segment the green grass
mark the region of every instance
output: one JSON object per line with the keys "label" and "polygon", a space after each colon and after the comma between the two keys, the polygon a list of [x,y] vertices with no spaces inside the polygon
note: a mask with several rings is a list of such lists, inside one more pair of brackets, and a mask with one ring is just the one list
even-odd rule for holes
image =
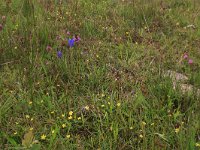
{"label": "green grass", "polygon": [[[80,0],[58,1],[20,0],[10,1],[0,1],[0,23],[4,27],[0,34],[0,149],[29,149],[33,150],[52,149],[58,150],[71,149],[99,149],[103,150],[112,149],[186,149],[190,150],[199,149],[200,139],[200,97],[195,92],[182,94],[181,87],[175,90],[171,79],[163,76],[164,71],[173,70],[187,75],[189,79],[187,83],[193,85],[196,89],[200,88],[200,54],[199,50],[200,26],[199,8],[200,4],[197,0],[168,0],[164,1],[154,0],[150,1],[108,0],[104,1],[94,0]],[[67,47],[67,39],[76,34],[81,36],[81,41],[71,48]],[[193,61],[191,65],[183,57],[185,51]],[[63,52],[61,60],[57,56],[58,49]],[[69,118],[69,111],[73,111],[72,119]],[[45,50],[48,45],[53,48],[49,51]],[[60,40],[55,39],[58,35],[63,39]],[[72,35],[66,35],[68,30]],[[187,26],[192,24],[195,28]],[[46,138],[41,140],[43,134]],[[6,15],[6,19],[1,18]]]}

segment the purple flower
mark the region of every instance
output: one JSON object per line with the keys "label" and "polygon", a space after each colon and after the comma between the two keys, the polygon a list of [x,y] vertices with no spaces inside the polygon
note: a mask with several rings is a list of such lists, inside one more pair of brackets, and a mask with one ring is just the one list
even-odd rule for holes
{"label": "purple flower", "polygon": [[62,38],[59,36],[60,35],[56,36],[56,40],[60,40]]}
{"label": "purple flower", "polygon": [[191,59],[189,59],[188,62],[189,64],[193,64],[193,60]]}
{"label": "purple flower", "polygon": [[63,52],[59,51],[57,53],[58,58],[61,58],[62,57],[62,53]]}
{"label": "purple flower", "polygon": [[183,57],[184,59],[188,59],[188,54],[186,52]]}
{"label": "purple flower", "polygon": [[50,51],[52,49],[51,46],[48,45],[46,48],[47,51]]}
{"label": "purple flower", "polygon": [[76,43],[80,41],[82,39],[77,35],[75,35],[74,38],[73,38]]}
{"label": "purple flower", "polygon": [[69,47],[73,47],[74,45],[74,41],[75,43],[74,39],[69,39],[68,42]]}
{"label": "purple flower", "polygon": [[3,25],[1,23],[0,25],[0,31],[4,30],[3,29]]}

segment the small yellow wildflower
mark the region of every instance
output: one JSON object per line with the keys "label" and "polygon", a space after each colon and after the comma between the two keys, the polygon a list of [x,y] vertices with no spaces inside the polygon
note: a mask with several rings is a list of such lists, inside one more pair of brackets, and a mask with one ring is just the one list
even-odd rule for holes
{"label": "small yellow wildflower", "polygon": [[32,127],[28,130],[32,131],[34,129]]}
{"label": "small yellow wildflower", "polygon": [[84,109],[89,110],[89,106],[88,105],[84,107],[86,108]]}
{"label": "small yellow wildflower", "polygon": [[105,105],[101,105],[101,107],[105,107]]}
{"label": "small yellow wildflower", "polygon": [[146,122],[142,121],[142,125],[145,126],[146,124]]}
{"label": "small yellow wildflower", "polygon": [[35,119],[32,118],[29,120],[33,121]]}
{"label": "small yellow wildflower", "polygon": [[42,103],[45,101],[41,100],[41,104]]}
{"label": "small yellow wildflower", "polygon": [[66,135],[66,139],[67,137],[69,140],[70,136],[71,135]]}
{"label": "small yellow wildflower", "polygon": [[175,133],[178,133],[180,130],[180,128],[175,128]]}
{"label": "small yellow wildflower", "polygon": [[76,118],[79,120],[81,120],[81,117]]}
{"label": "small yellow wildflower", "polygon": [[138,136],[141,138],[143,138],[143,135],[141,134]]}
{"label": "small yellow wildflower", "polygon": [[69,116],[68,119],[70,120],[74,117],[71,116]]}
{"label": "small yellow wildflower", "polygon": [[200,147],[200,143],[196,143],[195,145],[196,147]]}
{"label": "small yellow wildflower", "polygon": [[70,111],[69,114],[71,117],[73,115],[73,111]]}
{"label": "small yellow wildflower", "polygon": [[102,97],[104,97],[106,95],[102,93],[101,96]]}
{"label": "small yellow wildflower", "polygon": [[32,101],[29,101],[29,105],[32,105]]}
{"label": "small yellow wildflower", "polygon": [[130,129],[131,130],[134,128],[131,126]]}
{"label": "small yellow wildflower", "polygon": [[117,106],[120,107],[121,105],[121,103],[117,103]]}
{"label": "small yellow wildflower", "polygon": [[60,115],[64,118],[65,116],[65,114]]}
{"label": "small yellow wildflower", "polygon": [[14,48],[17,49],[17,46]]}
{"label": "small yellow wildflower", "polygon": [[62,128],[65,128],[66,126],[66,124],[62,124]]}
{"label": "small yellow wildflower", "polygon": [[45,140],[46,139],[46,135],[44,134],[41,135],[41,140]]}
{"label": "small yellow wildflower", "polygon": [[129,35],[129,32],[126,32],[126,35]]}
{"label": "small yellow wildflower", "polygon": [[52,111],[51,110],[51,114],[54,114],[56,112]]}
{"label": "small yellow wildflower", "polygon": [[108,106],[109,105],[112,103],[108,102]]}
{"label": "small yellow wildflower", "polygon": [[13,133],[15,134],[13,135],[17,135],[17,131]]}
{"label": "small yellow wildflower", "polygon": [[151,123],[151,126],[154,126],[154,123]]}
{"label": "small yellow wildflower", "polygon": [[54,134],[55,132],[55,130],[51,130],[53,131],[50,133]]}
{"label": "small yellow wildflower", "polygon": [[28,115],[24,116],[28,119],[31,117]]}

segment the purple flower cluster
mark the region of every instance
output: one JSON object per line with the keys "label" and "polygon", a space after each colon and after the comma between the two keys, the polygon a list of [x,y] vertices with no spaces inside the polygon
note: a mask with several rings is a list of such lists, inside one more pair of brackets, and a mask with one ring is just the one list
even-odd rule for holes
{"label": "purple flower cluster", "polygon": [[[71,38],[64,39],[60,36],[58,36],[60,35],[56,36],[56,40],[61,42],[62,44],[61,43],[62,48],[63,46],[68,46],[70,48],[74,47],[76,43],[77,43],[81,40],[80,36],[76,35]],[[62,58],[62,51],[60,50],[57,51],[57,56],[58,58]],[[47,45],[46,49],[48,52],[52,50],[52,47],[49,45]],[[70,32],[68,31],[66,32],[67,36],[70,36]],[[66,39],[67,41],[67,45],[66,44]]]}
{"label": "purple flower cluster", "polygon": [[191,64],[189,65],[193,64],[193,60],[189,58],[189,57],[188,53],[184,53],[183,58],[186,60],[188,60],[188,64]]}

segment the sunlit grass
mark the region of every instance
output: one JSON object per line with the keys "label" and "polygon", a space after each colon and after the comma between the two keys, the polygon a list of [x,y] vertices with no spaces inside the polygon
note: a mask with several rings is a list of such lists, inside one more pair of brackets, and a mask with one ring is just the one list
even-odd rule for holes
{"label": "sunlit grass", "polygon": [[[159,0],[149,1],[109,0],[103,1],[89,0],[59,1],[19,0],[13,1],[0,1],[0,114],[0,149],[17,149],[26,148],[38,150],[43,149],[152,149],[198,149],[200,144],[199,99],[198,91],[200,87],[199,72],[200,67],[199,38],[199,28],[200,23],[198,1],[180,0],[175,1],[169,0],[164,2]],[[164,75],[167,70],[173,70],[187,76],[189,80],[178,82],[176,88],[172,79]],[[184,93],[181,86],[183,83],[186,87],[191,85],[193,89]]]}

